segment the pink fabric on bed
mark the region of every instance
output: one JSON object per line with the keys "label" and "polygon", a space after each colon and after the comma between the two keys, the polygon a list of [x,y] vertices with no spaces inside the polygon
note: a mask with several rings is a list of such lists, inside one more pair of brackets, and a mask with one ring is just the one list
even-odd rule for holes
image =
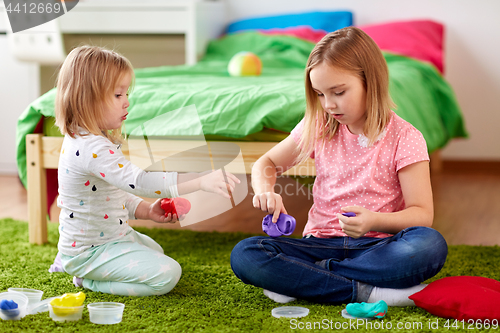
{"label": "pink fabric on bed", "polygon": [[429,20],[417,20],[413,21],[405,21],[359,26],[359,28],[366,32],[379,46],[383,50],[414,58],[434,64],[441,73],[444,73],[443,46],[443,42],[444,28],[442,24]]}
{"label": "pink fabric on bed", "polygon": [[[442,24],[429,20],[415,20],[411,21],[402,21],[360,26],[359,27],[372,37],[382,50],[414,58],[434,64],[441,73],[444,73],[443,45],[444,27]],[[301,26],[281,29],[280,28],[263,30],[258,31],[264,34],[277,34],[293,36],[316,43],[327,33],[321,30],[314,30],[310,27],[306,26]]]}
{"label": "pink fabric on bed", "polygon": [[298,27],[284,28],[264,29],[258,30],[258,31],[264,34],[275,35],[286,35],[293,36],[315,43],[319,42],[327,33],[326,31],[322,30],[315,30],[310,27],[306,26],[302,26]]}

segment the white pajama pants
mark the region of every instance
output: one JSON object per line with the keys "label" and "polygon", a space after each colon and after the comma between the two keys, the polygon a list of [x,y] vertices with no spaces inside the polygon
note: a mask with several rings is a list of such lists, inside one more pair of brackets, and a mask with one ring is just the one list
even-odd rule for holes
{"label": "white pajama pants", "polygon": [[83,279],[82,283],[84,288],[105,293],[126,296],[146,296],[166,294],[175,287],[181,276],[182,270],[179,264],[173,259],[165,255],[161,246],[148,236],[139,233],[132,229],[122,240],[112,242],[93,247],[78,255],[73,257],[61,254],[62,266],[67,273]]}

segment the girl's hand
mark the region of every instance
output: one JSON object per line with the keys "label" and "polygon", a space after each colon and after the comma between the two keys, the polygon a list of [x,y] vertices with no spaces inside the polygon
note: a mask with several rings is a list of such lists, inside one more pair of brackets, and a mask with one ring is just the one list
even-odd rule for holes
{"label": "girl's hand", "polygon": [[359,206],[347,206],[341,208],[343,213],[352,212],[357,215],[354,217],[347,217],[341,214],[337,214],[342,231],[351,237],[356,238],[362,237],[364,235],[369,231],[372,230],[372,224],[373,216],[374,212],[369,211],[369,210]]}
{"label": "girl's hand", "polygon": [[253,206],[256,208],[273,215],[272,222],[276,223],[280,214],[283,213],[288,214],[283,204],[282,198],[279,194],[272,192],[265,192],[258,194],[254,195],[253,200]]}
{"label": "girl's hand", "polygon": [[232,198],[228,192],[232,193],[234,191],[236,183],[240,184],[240,180],[237,177],[230,173],[220,169],[215,171],[209,171],[201,173],[200,182],[200,189],[204,191],[218,194],[228,199]]}
{"label": "girl's hand", "polygon": [[161,207],[161,200],[163,199],[158,199],[153,203],[149,206],[148,217],[152,220],[159,223],[174,223],[178,221],[182,221],[185,217],[185,215],[183,215],[179,217],[175,214],[171,215],[169,212],[168,216],[165,216],[165,212]]}

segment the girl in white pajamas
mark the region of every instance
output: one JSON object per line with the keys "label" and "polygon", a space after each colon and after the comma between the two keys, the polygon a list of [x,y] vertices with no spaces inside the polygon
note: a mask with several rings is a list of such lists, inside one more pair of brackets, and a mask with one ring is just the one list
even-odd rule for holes
{"label": "girl in white pajamas", "polygon": [[[165,255],[161,246],[149,237],[132,230],[127,221],[131,219],[149,219],[161,223],[178,221],[183,216],[167,215],[160,206],[161,197],[174,197],[199,190],[216,193],[228,198],[227,187],[232,191],[239,180],[233,175],[226,172],[226,179],[221,170],[204,172],[200,174],[178,174],[174,172],[145,172],[125,158],[120,149],[122,140],[121,127],[128,114],[128,94],[134,75],[132,66],[126,58],[114,52],[98,47],[82,46],[73,50],[62,65],[57,82],[56,107],[56,124],[65,136],[60,156],[58,169],[59,195],[57,203],[61,209],[58,247],[64,272],[74,275],[73,282],[77,285],[95,291],[119,295],[136,296],[161,295],[169,292],[180,281],[181,267],[175,260]],[[151,204],[143,200],[138,196],[160,198]]]}

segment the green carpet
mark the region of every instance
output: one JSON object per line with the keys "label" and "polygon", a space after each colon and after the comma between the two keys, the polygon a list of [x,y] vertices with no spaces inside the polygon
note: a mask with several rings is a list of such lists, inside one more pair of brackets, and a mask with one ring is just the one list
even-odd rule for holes
{"label": "green carpet", "polygon": [[[280,305],[266,298],[261,289],[243,284],[232,273],[229,261],[231,250],[238,241],[251,235],[239,233],[203,233],[183,230],[147,229],[135,228],[156,240],[164,249],[166,253],[178,261],[183,269],[183,275],[177,286],[167,295],[151,297],[125,297],[87,291],[85,304],[101,301],[121,302],[125,304],[123,321],[116,325],[96,325],[89,322],[88,309],[84,309],[82,321],[62,323],[53,322],[47,312],[28,316],[19,321],[0,321],[0,332],[197,332],[249,332],[336,331],[340,332],[363,331],[383,332],[396,331],[398,322],[402,332],[436,332],[447,331],[444,327],[446,320],[429,314],[424,310],[416,307],[398,308],[391,307],[383,321],[372,322],[372,326],[348,326],[348,320],[342,318],[340,312],[345,306],[323,305],[300,301],[289,304],[307,307],[311,311],[307,317],[292,321],[271,317],[271,310]],[[43,246],[29,245],[28,240],[28,223],[6,219],[0,221],[0,293],[11,287],[24,287],[44,290],[44,298],[81,290],[74,287],[70,276],[64,273],[48,273],[47,269],[52,263],[57,251],[57,225],[49,224],[49,243]],[[500,254],[500,247],[450,246],[449,256],[444,268],[434,279],[457,275],[483,276],[500,280],[498,265]],[[451,331],[471,331],[451,328]],[[387,329],[390,321],[392,329]],[[431,329],[438,325],[439,329]]]}

